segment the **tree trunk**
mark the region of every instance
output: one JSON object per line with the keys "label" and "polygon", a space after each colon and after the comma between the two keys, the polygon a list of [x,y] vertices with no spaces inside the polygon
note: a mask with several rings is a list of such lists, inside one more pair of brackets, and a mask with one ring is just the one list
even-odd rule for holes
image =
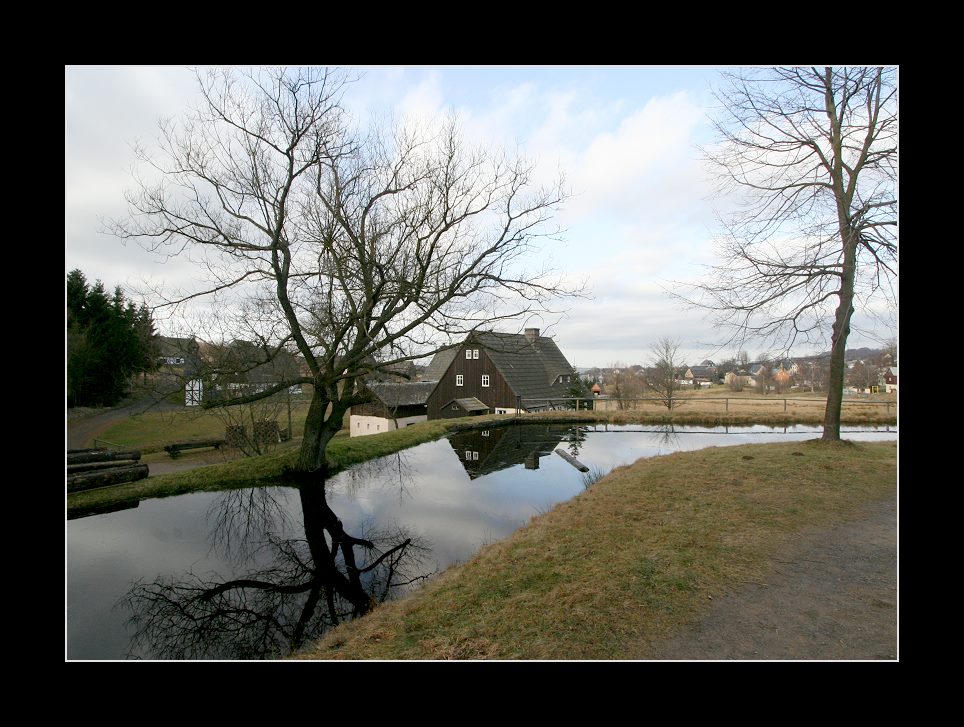
{"label": "tree trunk", "polygon": [[304,472],[313,472],[322,468],[325,463],[325,451],[331,436],[326,437],[325,416],[330,402],[323,392],[322,387],[315,385],[313,389],[313,394],[306,417],[303,438],[297,466],[298,470]]}
{"label": "tree trunk", "polygon": [[302,472],[316,472],[326,466],[326,451],[328,443],[340,431],[345,414],[349,408],[341,401],[333,400],[331,394],[325,395],[323,387],[316,385],[306,418],[303,440],[296,469]]}
{"label": "tree trunk", "polygon": [[851,317],[854,311],[853,307],[856,254],[856,242],[853,238],[854,233],[846,226],[842,231],[844,242],[844,260],[839,297],[833,328],[826,410],[822,440],[840,441],[840,425],[844,380],[846,369],[845,355]]}

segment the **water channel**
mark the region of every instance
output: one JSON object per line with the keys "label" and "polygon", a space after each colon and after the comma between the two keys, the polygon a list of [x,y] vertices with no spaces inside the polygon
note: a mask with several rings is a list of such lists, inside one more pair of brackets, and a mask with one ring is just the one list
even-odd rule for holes
{"label": "water channel", "polygon": [[[819,427],[695,427],[523,425],[460,433],[350,468],[322,483],[242,489],[144,500],[132,508],[68,520],[66,528],[67,659],[279,659],[332,626],[366,611],[373,602],[396,597],[454,563],[467,560],[485,544],[505,538],[531,518],[589,487],[587,477],[553,450],[569,452],[596,474],[637,459],[712,446],[812,439],[819,435]],[[854,440],[897,440],[897,427],[851,427],[842,436]]]}

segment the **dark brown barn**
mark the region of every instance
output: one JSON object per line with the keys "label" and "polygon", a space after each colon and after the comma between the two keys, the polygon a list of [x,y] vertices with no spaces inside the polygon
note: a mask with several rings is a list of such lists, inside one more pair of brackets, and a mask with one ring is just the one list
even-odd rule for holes
{"label": "dark brown barn", "polygon": [[434,419],[490,413],[514,413],[519,408],[529,411],[552,408],[552,399],[563,398],[576,372],[552,339],[540,335],[537,328],[527,328],[524,334],[478,332],[470,336],[461,347],[447,350],[436,355],[427,371],[440,377],[427,403],[428,419]]}

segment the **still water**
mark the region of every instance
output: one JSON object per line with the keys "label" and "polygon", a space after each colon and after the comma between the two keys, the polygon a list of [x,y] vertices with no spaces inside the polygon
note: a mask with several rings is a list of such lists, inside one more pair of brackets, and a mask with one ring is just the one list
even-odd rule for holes
{"label": "still water", "polygon": [[[553,450],[567,451],[597,474],[644,457],[713,446],[812,439],[819,427],[688,427],[526,425],[460,433],[357,466],[321,482],[294,487],[263,487],[144,500],[132,508],[67,521],[67,659],[253,659],[282,657],[341,621],[366,612],[373,603],[397,596],[454,563],[467,560],[485,544],[502,539],[537,515],[588,487],[587,477]],[[897,440],[896,427],[849,428],[843,437],[856,440]]]}

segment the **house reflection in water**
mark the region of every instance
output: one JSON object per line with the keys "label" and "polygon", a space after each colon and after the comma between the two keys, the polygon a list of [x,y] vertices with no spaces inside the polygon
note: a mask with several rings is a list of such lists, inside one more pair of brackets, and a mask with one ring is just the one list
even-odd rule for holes
{"label": "house reflection in water", "polygon": [[563,425],[524,425],[520,426],[468,430],[451,435],[449,441],[471,480],[519,464],[530,470],[539,469],[540,458],[550,455],[570,431],[570,427]]}

